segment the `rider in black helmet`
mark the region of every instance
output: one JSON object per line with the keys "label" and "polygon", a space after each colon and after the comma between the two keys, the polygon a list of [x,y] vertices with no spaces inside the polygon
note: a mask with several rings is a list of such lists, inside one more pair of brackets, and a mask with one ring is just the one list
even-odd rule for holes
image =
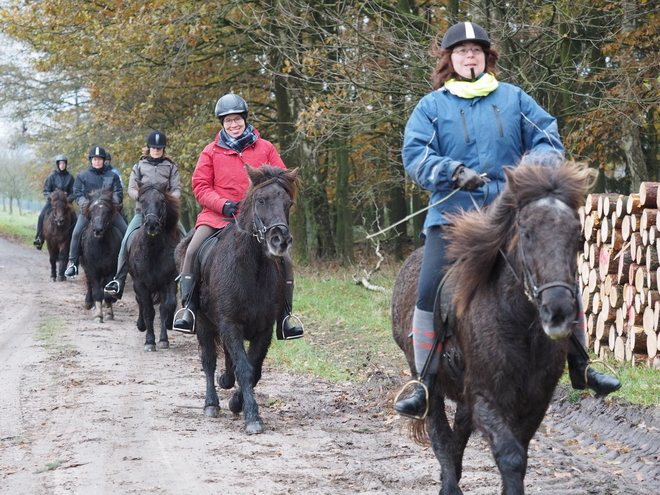
{"label": "rider in black helmet", "polygon": [[41,250],[43,245],[43,222],[45,215],[49,213],[51,209],[51,201],[50,197],[52,192],[56,190],[63,190],[70,198],[73,192],[74,177],[67,171],[68,160],[65,155],[57,155],[54,160],[55,162],[55,170],[50,173],[45,181],[42,191],[47,200],[38,218],[37,232],[33,243],[38,250]]}
{"label": "rider in black helmet", "polygon": [[[81,208],[88,202],[87,194],[101,188],[108,189],[113,192],[113,202],[118,205],[122,205],[123,197],[123,189],[119,176],[115,173],[105,164],[106,152],[102,147],[95,146],[91,148],[89,153],[90,167],[76,177],[73,188],[73,198]],[[71,277],[78,275],[78,263],[81,235],[88,222],[82,213],[78,218],[73,233],[69,256],[69,265],[64,276]],[[126,230],[126,223],[121,215],[114,215],[114,225],[121,231],[122,237]]]}
{"label": "rider in black helmet", "polygon": [[[139,187],[138,183],[145,185],[165,185],[168,191],[177,198],[181,198],[180,178],[177,165],[171,157],[166,154],[165,148],[167,144],[167,139],[165,133],[156,130],[149,133],[139,161],[133,166],[130,176],[128,190],[128,195],[136,201],[135,214],[128,227],[122,241],[118,259],[117,272],[114,278],[103,288],[106,295],[121,299],[128,273],[127,252],[127,245],[130,245],[130,238],[140,227],[142,223],[142,208],[138,198]],[[179,221],[178,227],[184,237],[187,232]]]}

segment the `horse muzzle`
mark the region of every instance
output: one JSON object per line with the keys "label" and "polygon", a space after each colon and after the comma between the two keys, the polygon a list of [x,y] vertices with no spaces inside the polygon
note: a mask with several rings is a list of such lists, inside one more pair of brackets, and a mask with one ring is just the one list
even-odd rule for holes
{"label": "horse muzzle", "polygon": [[572,332],[577,315],[578,309],[577,303],[574,294],[565,287],[551,287],[542,292],[540,299],[539,313],[543,330],[551,339],[556,340],[567,337]]}
{"label": "horse muzzle", "polygon": [[283,256],[292,245],[293,239],[288,228],[284,225],[280,225],[269,229],[266,235],[266,240],[269,253],[274,256]]}

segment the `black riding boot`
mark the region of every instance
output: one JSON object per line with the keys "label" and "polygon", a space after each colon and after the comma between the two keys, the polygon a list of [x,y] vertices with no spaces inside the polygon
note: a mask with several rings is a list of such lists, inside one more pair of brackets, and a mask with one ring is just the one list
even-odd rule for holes
{"label": "black riding boot", "polygon": [[394,405],[394,409],[401,415],[415,419],[424,419],[428,413],[427,390],[430,394],[430,390],[435,382],[436,376],[435,374],[428,374],[422,381],[426,388],[420,384],[416,384],[413,393],[409,398],[400,400]]}
{"label": "black riding boot", "polygon": [[128,263],[124,261],[120,265],[116,275],[115,276],[112,281],[105,285],[104,290],[105,295],[116,298],[118,300],[122,299],[123,291],[125,286],[126,280],[128,273]]}
{"label": "black riding boot", "polygon": [[579,390],[589,388],[594,391],[596,398],[601,398],[619,389],[622,384],[617,378],[607,374],[599,372],[589,367],[589,358],[587,353],[580,342],[572,334],[569,340],[569,349],[567,359],[569,370],[569,375],[571,382],[573,388]]}
{"label": "black riding boot", "polygon": [[174,320],[173,330],[191,334],[195,333],[195,313],[197,310],[197,302],[194,295],[196,284],[193,274],[189,273],[182,273],[180,278],[182,307],[176,314],[181,314],[180,318]]}
{"label": "black riding boot", "polygon": [[[303,326],[295,326],[291,323],[293,294],[294,287],[293,280],[287,280],[285,286],[285,307],[281,318],[276,327],[276,336],[278,340],[290,340],[303,337],[304,331]],[[292,317],[299,321],[297,317]]]}

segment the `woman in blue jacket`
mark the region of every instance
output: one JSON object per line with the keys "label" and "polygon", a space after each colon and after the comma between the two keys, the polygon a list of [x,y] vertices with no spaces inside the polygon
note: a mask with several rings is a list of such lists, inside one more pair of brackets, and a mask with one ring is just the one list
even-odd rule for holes
{"label": "woman in blue jacket", "polygon": [[[472,198],[480,205],[488,205],[504,187],[503,167],[515,165],[528,160],[550,166],[564,159],[564,149],[560,140],[556,120],[519,87],[497,81],[496,76],[497,51],[493,49],[486,31],[475,23],[461,22],[447,29],[440,48],[434,45],[434,53],[439,59],[432,77],[435,91],[422,98],[411,115],[406,126],[402,154],[405,171],[417,185],[429,191],[431,205],[448,196],[456,188],[460,189],[445,201],[429,210],[424,225],[425,248],[418,286],[418,297],[413,318],[413,339],[416,369],[422,370],[431,352],[435,338],[433,323],[433,307],[437,290],[444,271],[445,240],[442,236],[443,225],[449,223],[444,214],[474,208]],[[572,345],[568,358],[571,380],[574,388],[583,389],[589,387],[602,397],[622,386],[617,379],[589,368],[586,353]],[[421,385],[417,385],[411,397],[398,401],[394,409],[402,415],[419,418],[426,409],[426,393],[424,389],[433,383],[439,364],[438,356],[434,356]],[[584,343],[584,326],[577,325],[576,336]]]}

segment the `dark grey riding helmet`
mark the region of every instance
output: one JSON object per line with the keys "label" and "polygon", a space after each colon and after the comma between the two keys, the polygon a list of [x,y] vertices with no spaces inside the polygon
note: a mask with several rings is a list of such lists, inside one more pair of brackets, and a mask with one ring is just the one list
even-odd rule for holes
{"label": "dark grey riding helmet", "polygon": [[55,158],[55,165],[58,170],[59,168],[59,163],[60,161],[64,161],[67,165],[68,167],[68,160],[66,156],[64,155],[57,155]]}
{"label": "dark grey riding helmet", "polygon": [[88,157],[90,160],[90,162],[93,157],[100,157],[104,159],[105,161],[106,157],[106,151],[101,147],[95,146],[91,148],[90,149]]}
{"label": "dark grey riding helmet", "polygon": [[460,43],[470,41],[479,43],[483,45],[487,48],[491,47],[489,36],[483,28],[475,23],[469,22],[460,22],[449,28],[443,37],[441,47],[443,49],[448,49]]}
{"label": "dark grey riding helmet", "polygon": [[149,133],[147,137],[147,147],[152,148],[161,149],[166,147],[167,143],[167,139],[165,133],[155,130]]}
{"label": "dark grey riding helmet", "polygon": [[236,94],[231,93],[223,96],[217,101],[215,108],[215,116],[222,122],[224,116],[232,114],[239,114],[247,121],[248,110],[248,106],[245,100]]}

